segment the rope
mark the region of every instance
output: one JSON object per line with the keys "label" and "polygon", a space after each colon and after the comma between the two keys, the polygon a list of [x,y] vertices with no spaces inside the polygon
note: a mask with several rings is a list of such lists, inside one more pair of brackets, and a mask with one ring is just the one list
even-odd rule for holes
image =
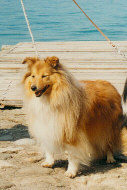
{"label": "rope", "polygon": [[4,108],[5,106],[5,104],[1,102],[4,102],[6,97],[7,92],[8,94],[9,89],[12,84],[12,81],[10,81],[7,88],[2,95],[3,98],[2,99],[0,104],[0,108]]}
{"label": "rope", "polygon": [[[2,98],[1,102],[4,102],[6,97],[7,92],[8,94],[9,89],[12,84],[12,81],[10,81],[7,87],[7,88],[2,95],[3,98]],[[4,103],[0,103],[0,108],[4,108],[5,106],[5,104]]]}
{"label": "rope", "polygon": [[102,31],[90,18],[79,5],[75,0],[72,0],[76,5],[83,13],[88,19],[95,27],[101,34],[109,43],[118,53],[120,55],[125,59],[127,60],[127,58],[125,54],[123,53],[125,52],[123,52],[109,39]]}
{"label": "rope", "polygon": [[37,57],[39,57],[39,56],[36,44],[34,38],[33,34],[32,33],[32,32],[29,21],[27,15],[24,5],[23,0],[20,0],[21,2],[22,7],[25,18],[29,32],[31,37],[32,41],[35,51]]}
{"label": "rope", "polygon": [[[12,85],[13,81],[10,81],[8,85],[6,90],[2,93],[2,96],[0,104],[0,108],[4,108],[5,106],[4,102],[6,98],[6,94],[7,94],[9,90],[11,85]],[[14,49],[15,49],[15,46],[10,49],[4,54],[1,55],[4,56],[9,53]]]}
{"label": "rope", "polygon": [[[21,3],[23,11],[25,18],[28,28],[32,41],[34,49],[35,49],[36,56],[39,57],[37,47],[35,42],[34,39],[30,26],[28,18],[26,12],[24,5],[23,0],[21,0]],[[7,88],[2,95],[3,98],[2,98],[1,102],[4,102],[6,98],[6,94],[7,94],[9,90],[11,85],[12,85],[12,81],[10,81],[7,87]],[[2,103],[0,103],[0,108],[4,108],[5,105]],[[10,53],[10,50],[9,51]]]}

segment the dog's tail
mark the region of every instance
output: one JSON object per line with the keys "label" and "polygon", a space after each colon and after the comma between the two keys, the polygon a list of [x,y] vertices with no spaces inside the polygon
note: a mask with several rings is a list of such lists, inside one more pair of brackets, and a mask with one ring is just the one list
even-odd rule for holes
{"label": "dog's tail", "polygon": [[123,114],[123,118],[122,127],[127,127],[127,79],[126,79],[123,92],[122,97],[122,102]]}

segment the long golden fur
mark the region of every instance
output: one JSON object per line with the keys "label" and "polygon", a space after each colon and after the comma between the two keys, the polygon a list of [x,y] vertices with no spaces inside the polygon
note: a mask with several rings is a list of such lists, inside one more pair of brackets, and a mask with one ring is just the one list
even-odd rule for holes
{"label": "long golden fur", "polygon": [[42,165],[45,167],[52,167],[54,160],[53,154],[61,150],[66,150],[68,153],[69,166],[65,176],[74,177],[78,171],[78,167],[80,163],[88,165],[92,160],[107,157],[107,162],[110,163],[115,161],[113,156],[121,151],[121,129],[122,115],[121,98],[115,87],[108,82],[100,80],[94,81],[77,81],[60,62],[58,58],[53,56],[54,57],[48,57],[44,60],[28,57],[22,62],[28,64],[28,72],[24,75],[23,81],[25,92],[24,104],[27,109],[27,112],[29,120],[29,130],[31,135],[35,137],[40,145],[41,146],[45,147],[46,160]]}

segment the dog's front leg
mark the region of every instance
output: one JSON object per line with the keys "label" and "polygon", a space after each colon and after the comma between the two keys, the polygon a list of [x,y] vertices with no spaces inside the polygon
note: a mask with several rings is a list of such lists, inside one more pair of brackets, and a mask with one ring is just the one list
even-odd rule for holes
{"label": "dog's front leg", "polygon": [[46,158],[44,162],[41,164],[43,167],[52,168],[54,164],[54,159],[53,154],[52,154],[48,152],[45,153]]}
{"label": "dog's front leg", "polygon": [[78,171],[79,167],[79,162],[73,155],[69,155],[68,162],[68,168],[66,172],[65,171],[65,176],[72,178],[74,178],[76,175]]}

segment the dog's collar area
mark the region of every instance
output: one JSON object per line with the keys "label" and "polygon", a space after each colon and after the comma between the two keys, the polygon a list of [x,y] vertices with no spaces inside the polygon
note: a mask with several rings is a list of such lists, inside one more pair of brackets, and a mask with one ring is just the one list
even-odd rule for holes
{"label": "dog's collar area", "polygon": [[46,85],[43,89],[39,90],[36,90],[35,93],[36,97],[40,97],[49,87],[49,85]]}

